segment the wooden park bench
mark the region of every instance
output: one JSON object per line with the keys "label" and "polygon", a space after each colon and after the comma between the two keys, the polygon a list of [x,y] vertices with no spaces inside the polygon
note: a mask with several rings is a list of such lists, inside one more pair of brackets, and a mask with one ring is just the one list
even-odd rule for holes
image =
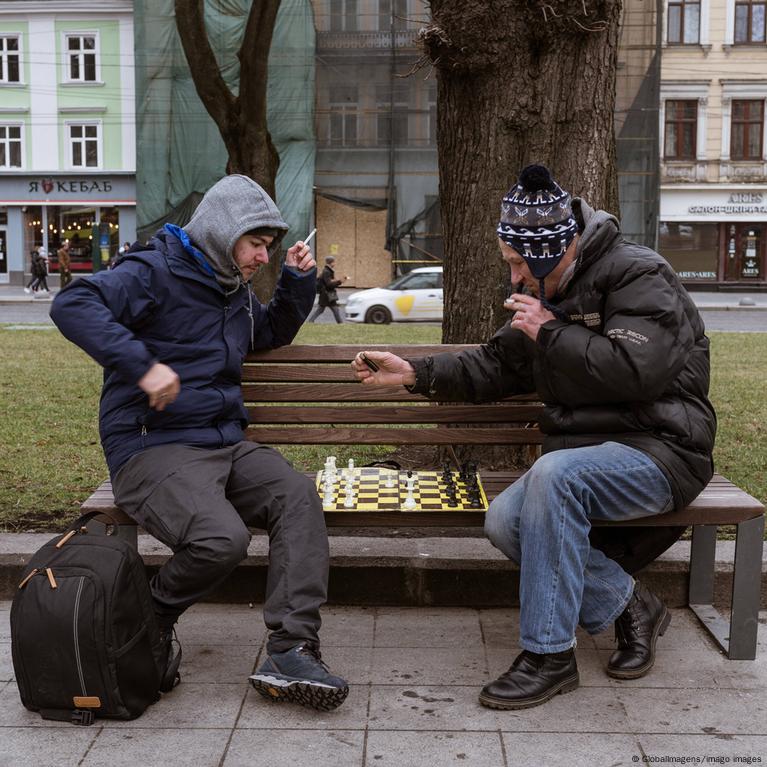
{"label": "wooden park bench", "polygon": [[[332,446],[403,445],[439,445],[524,446],[535,458],[544,439],[536,424],[543,405],[526,396],[489,404],[436,404],[401,387],[362,387],[353,376],[350,363],[360,346],[291,346],[250,355],[243,368],[243,394],[250,418],[247,438],[270,445],[328,445],[315,469],[322,469],[322,461]],[[688,599],[689,606],[730,659],[755,659],[764,527],[764,505],[718,474],[688,508],[663,515],[631,520],[630,526],[692,526],[692,536]],[[483,526],[484,512],[449,510],[436,512],[326,511],[327,526],[452,527]],[[735,525],[736,537],[730,622],[722,618],[713,606],[716,531],[722,525]],[[520,476],[521,472],[484,470],[480,467],[481,480],[489,501]],[[83,505],[83,511],[106,511],[120,514],[130,524],[128,517],[115,509],[110,483],[105,481]],[[411,358],[472,347],[471,346],[367,346]],[[129,528],[135,542],[135,527]]]}

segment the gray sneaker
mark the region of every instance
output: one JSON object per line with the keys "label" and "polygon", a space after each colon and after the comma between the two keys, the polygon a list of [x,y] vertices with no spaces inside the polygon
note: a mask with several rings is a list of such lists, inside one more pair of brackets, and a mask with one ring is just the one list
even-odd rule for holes
{"label": "gray sneaker", "polygon": [[251,683],[262,696],[274,702],[286,701],[293,702],[316,709],[330,711],[341,705],[347,697],[349,690],[348,683],[342,678],[331,674],[326,664],[322,661],[318,646],[311,642],[304,642],[287,651],[269,655],[256,673],[250,676]]}

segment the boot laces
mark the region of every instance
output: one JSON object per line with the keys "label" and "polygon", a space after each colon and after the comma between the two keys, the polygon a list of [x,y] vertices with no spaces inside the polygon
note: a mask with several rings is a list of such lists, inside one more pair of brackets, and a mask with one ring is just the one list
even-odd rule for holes
{"label": "boot laces", "polygon": [[320,650],[318,646],[312,643],[306,642],[299,648],[298,652],[304,655],[307,655],[313,658],[325,671],[329,672],[329,668],[322,659]]}

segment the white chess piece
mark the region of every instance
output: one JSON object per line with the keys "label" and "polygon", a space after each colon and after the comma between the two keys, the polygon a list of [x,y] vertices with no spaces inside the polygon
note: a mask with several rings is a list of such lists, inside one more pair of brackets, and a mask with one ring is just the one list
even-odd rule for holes
{"label": "white chess piece", "polygon": [[355,503],[355,499],[353,490],[353,486],[350,478],[347,482],[345,490],[346,494],[344,502],[344,508],[352,508]]}
{"label": "white chess piece", "polygon": [[391,488],[395,487],[395,475],[393,471],[387,471],[385,478],[385,488]]}
{"label": "white chess piece", "polygon": [[407,495],[403,503],[403,509],[412,509],[416,508],[416,502],[414,496],[414,486],[416,480],[414,474],[406,478]]}

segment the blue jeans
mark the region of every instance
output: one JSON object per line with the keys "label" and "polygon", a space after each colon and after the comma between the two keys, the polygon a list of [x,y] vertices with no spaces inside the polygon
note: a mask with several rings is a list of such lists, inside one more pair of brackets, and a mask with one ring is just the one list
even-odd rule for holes
{"label": "blue jeans", "polygon": [[522,477],[493,500],[486,515],[485,531],[492,544],[520,565],[520,647],[536,653],[561,652],[574,646],[576,624],[580,625],[591,634],[599,633],[609,627],[626,607],[633,592],[634,580],[617,563],[589,545],[590,520],[626,520],[663,513],[673,507],[672,493],[666,477],[646,453],[612,441],[596,446],[560,450],[545,454]]}

